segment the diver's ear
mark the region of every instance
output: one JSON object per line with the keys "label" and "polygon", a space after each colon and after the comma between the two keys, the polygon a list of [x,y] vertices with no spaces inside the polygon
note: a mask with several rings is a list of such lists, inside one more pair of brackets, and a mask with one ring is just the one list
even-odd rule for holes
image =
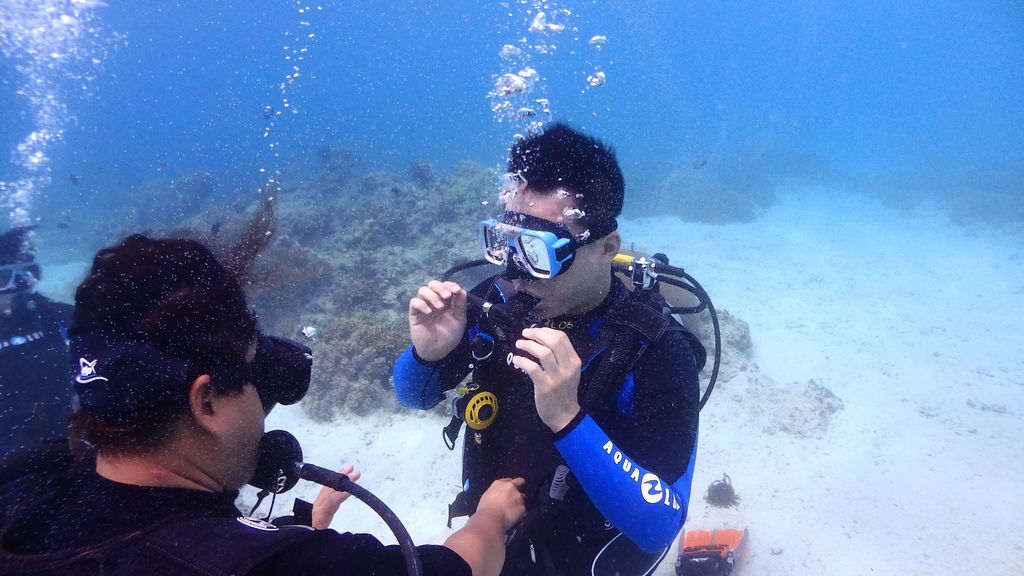
{"label": "diver's ear", "polygon": [[196,378],[191,385],[188,392],[188,403],[191,416],[199,427],[211,431],[217,428],[213,419],[217,415],[215,405],[215,396],[210,375],[204,374]]}
{"label": "diver's ear", "polygon": [[621,247],[621,236],[617,231],[613,231],[599,241],[602,251],[601,253],[602,257],[610,262],[618,254]]}

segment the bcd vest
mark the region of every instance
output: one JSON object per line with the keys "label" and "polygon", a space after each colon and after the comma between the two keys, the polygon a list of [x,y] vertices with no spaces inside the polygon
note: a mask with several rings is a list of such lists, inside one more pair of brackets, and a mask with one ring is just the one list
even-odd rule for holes
{"label": "bcd vest", "polygon": [[[551,433],[540,420],[534,404],[533,388],[528,376],[510,364],[511,353],[520,354],[509,340],[498,338],[485,316],[474,329],[493,342],[493,349],[484,359],[475,359],[470,391],[456,404],[456,416],[446,429],[446,437],[451,447],[462,423],[467,423],[463,452],[463,489],[449,509],[449,519],[473,512],[481,496],[494,478],[522,476],[526,479],[527,508],[544,504],[550,481],[557,467],[564,462],[551,440]],[[670,332],[679,332],[685,335],[695,356],[699,370],[706,360],[706,352],[698,340],[667,313],[667,304],[659,292],[651,291],[629,291],[616,280],[612,287],[619,289],[605,313],[584,326],[557,321],[551,327],[568,332],[583,363],[578,395],[582,411],[593,414],[615,409],[615,396],[647,348]],[[492,285],[487,297],[489,301],[500,302],[502,291]],[[594,522],[600,524],[603,519],[589,502]]]}

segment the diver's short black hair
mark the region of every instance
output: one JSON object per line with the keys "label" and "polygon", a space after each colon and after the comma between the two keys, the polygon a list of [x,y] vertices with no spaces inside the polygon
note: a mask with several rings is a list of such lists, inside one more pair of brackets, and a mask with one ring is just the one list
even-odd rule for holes
{"label": "diver's short black hair", "polygon": [[523,178],[534,191],[545,194],[553,192],[561,188],[578,195],[577,204],[584,213],[582,221],[588,228],[594,228],[600,237],[616,228],[615,220],[622,211],[625,187],[624,179],[614,150],[597,139],[583,134],[564,123],[558,122],[539,132],[517,142],[511,150],[508,165],[508,171]]}
{"label": "diver's short black hair", "polygon": [[33,261],[35,256],[35,250],[30,238],[30,233],[34,226],[22,226],[13,228],[0,235],[0,265]]}
{"label": "diver's short black hair", "polygon": [[103,249],[95,256],[90,275],[78,286],[71,332],[98,332],[145,343],[160,351],[199,366],[209,366],[226,360],[243,361],[256,333],[256,321],[249,312],[243,288],[237,276],[220,263],[212,252],[198,241],[186,239],[152,239],[142,235],[132,235],[116,246]]}

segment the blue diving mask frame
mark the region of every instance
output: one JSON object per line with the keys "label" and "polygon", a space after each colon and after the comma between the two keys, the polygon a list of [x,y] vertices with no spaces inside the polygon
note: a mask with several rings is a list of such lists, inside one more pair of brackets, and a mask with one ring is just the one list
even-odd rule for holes
{"label": "blue diving mask frame", "polygon": [[570,268],[577,250],[594,240],[588,231],[578,235],[573,235],[566,224],[553,222],[537,217],[517,212],[506,212],[502,220],[490,219],[482,221],[479,225],[479,236],[484,258],[493,264],[506,266],[506,275],[511,279],[548,279],[556,277]]}
{"label": "blue diving mask frame", "polygon": [[4,265],[0,265],[0,293],[5,293],[16,290],[23,286],[34,286],[41,278],[41,268],[38,263],[31,261]]}

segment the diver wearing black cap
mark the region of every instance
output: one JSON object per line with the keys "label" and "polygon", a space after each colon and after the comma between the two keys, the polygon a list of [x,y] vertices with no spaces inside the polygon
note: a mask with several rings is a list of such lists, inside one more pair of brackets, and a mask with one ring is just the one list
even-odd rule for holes
{"label": "diver wearing black cap", "polygon": [[340,534],[327,528],[334,510],[313,510],[306,526],[278,526],[242,514],[234,507],[239,488],[247,482],[279,492],[287,488],[288,468],[300,468],[301,452],[279,467],[263,465],[272,433],[264,434],[264,419],[276,403],[294,404],[307,392],[313,356],[306,346],[260,333],[237,276],[198,242],[178,239],[158,240],[136,235],[96,254],[90,275],[79,285],[71,334],[78,408],[71,420],[71,447],[58,445],[9,453],[0,462],[0,574],[202,575],[206,576],[299,574],[404,575],[411,564],[426,574],[494,576],[504,557],[504,532],[522,516],[521,480],[499,480],[484,496],[485,505],[442,546],[410,546],[414,562],[397,546],[384,546],[371,535]]}
{"label": "diver wearing black cap", "polygon": [[504,216],[480,223],[480,240],[486,261],[504,266],[505,271],[467,292],[453,281],[433,281],[420,288],[408,307],[413,346],[396,361],[394,376],[397,398],[405,406],[427,410],[447,398],[456,414],[444,437],[451,448],[463,421],[467,427],[463,450],[463,490],[451,507],[451,517],[471,513],[489,480],[509,474],[525,477],[528,513],[510,534],[504,575],[649,575],[665,555],[686,517],[696,449],[699,400],[698,374],[706,355],[698,340],[667,313],[665,300],[655,291],[629,291],[611,272],[621,241],[615,220],[622,208],[624,184],[614,153],[602,144],[560,123],[516,143],[500,190]]}
{"label": "diver wearing black cap", "polygon": [[47,439],[64,438],[67,434],[67,419],[71,412],[71,390],[67,378],[67,328],[70,323],[73,306],[53,301],[33,291],[41,276],[41,267],[35,260],[35,251],[29,239],[31,227],[17,227],[0,235],[0,453],[36,444]]}

